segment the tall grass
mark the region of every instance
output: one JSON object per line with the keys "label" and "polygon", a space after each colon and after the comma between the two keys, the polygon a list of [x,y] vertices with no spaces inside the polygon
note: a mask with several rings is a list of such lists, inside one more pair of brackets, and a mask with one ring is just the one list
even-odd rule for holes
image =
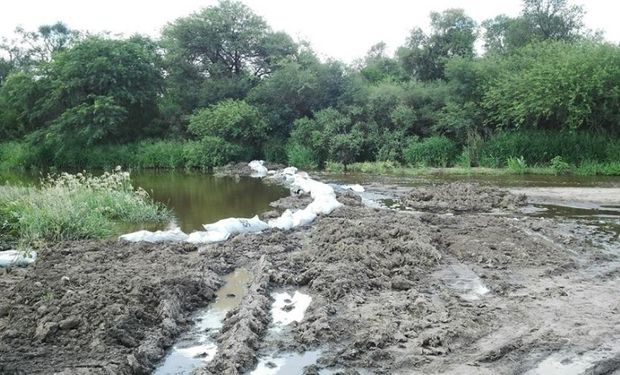
{"label": "tall grass", "polygon": [[5,236],[28,243],[69,240],[102,238],[115,234],[122,224],[139,223],[164,223],[170,220],[171,214],[169,210],[151,200],[147,192],[141,189],[134,189],[130,181],[129,173],[119,170],[112,173],[107,172],[98,177],[79,173],[74,175],[65,173],[57,176],[50,176],[42,181],[39,187],[0,186],[0,228]]}
{"label": "tall grass", "polygon": [[611,137],[609,135],[581,132],[535,131],[530,129],[529,131],[509,132],[499,133],[487,140],[482,146],[480,152],[480,165],[487,167],[502,167],[506,165],[508,159],[522,156],[527,165],[548,165],[555,158],[559,156],[564,161],[570,164],[577,165],[585,161],[591,160],[599,163],[620,161],[620,139]]}
{"label": "tall grass", "polygon": [[440,136],[433,136],[420,141],[415,141],[411,143],[404,152],[405,161],[410,165],[414,166],[435,167],[447,167],[453,164],[458,153],[458,148],[456,143],[446,137]]}

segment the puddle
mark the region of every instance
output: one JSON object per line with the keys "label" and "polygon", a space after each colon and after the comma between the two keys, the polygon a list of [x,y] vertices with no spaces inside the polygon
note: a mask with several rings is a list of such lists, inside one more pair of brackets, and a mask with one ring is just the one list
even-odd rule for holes
{"label": "puddle", "polygon": [[156,375],[182,375],[189,374],[214,358],[217,351],[217,347],[214,337],[221,328],[225,317],[228,312],[238,306],[241,300],[245,296],[251,274],[246,269],[239,269],[224,277],[224,284],[216,293],[216,300],[202,311],[198,312],[194,319],[194,326],[177,341],[165,358],[163,363],[152,373]]}
{"label": "puddle", "polygon": [[[250,375],[279,375],[302,374],[305,367],[315,364],[320,357],[322,353],[319,349],[315,351],[308,351],[302,354],[291,352],[271,355],[261,358],[256,368],[250,372]],[[323,370],[325,371],[319,371],[319,374],[330,374],[331,372]]]}
{"label": "puddle", "polygon": [[589,373],[609,373],[604,370],[600,372],[594,370],[599,367],[604,368],[607,361],[615,363],[620,355],[620,347],[617,342],[611,343],[598,349],[580,354],[574,353],[556,353],[552,354],[542,361],[534,368],[525,373],[525,375],[579,375]]}
{"label": "puddle", "polygon": [[475,272],[463,264],[458,263],[450,264],[440,271],[436,272],[435,276],[444,282],[449,288],[453,289],[464,299],[470,301],[478,300],[489,292],[489,290]]}
{"label": "puddle", "polygon": [[272,296],[274,300],[271,311],[272,313],[272,320],[275,327],[279,327],[288,325],[294,321],[300,323],[303,319],[304,315],[312,300],[310,296],[297,291],[296,291],[291,295],[285,292],[277,293],[273,293]]}
{"label": "puddle", "polygon": [[613,238],[620,239],[620,207],[611,205],[603,205],[579,206],[581,207],[559,205],[541,204],[533,205],[538,209],[530,213],[530,216],[550,218],[555,218],[575,220],[588,225],[592,225],[596,227],[602,232],[612,236],[610,243],[613,242]]}
{"label": "puddle", "polygon": [[[274,301],[271,308],[272,322],[268,331],[265,341],[270,343],[269,348],[279,347],[275,342],[280,342],[283,338],[292,333],[284,329],[284,328],[293,322],[301,322],[307,309],[312,301],[312,297],[299,291],[294,291],[292,294],[288,292],[275,292],[271,294]],[[287,352],[266,354],[270,352],[265,350],[259,358],[259,362],[255,369],[248,373],[254,375],[293,374],[302,374],[305,367],[315,364],[322,354],[322,350],[315,350],[302,353],[292,352]],[[327,370],[320,370],[318,374],[332,374]]]}

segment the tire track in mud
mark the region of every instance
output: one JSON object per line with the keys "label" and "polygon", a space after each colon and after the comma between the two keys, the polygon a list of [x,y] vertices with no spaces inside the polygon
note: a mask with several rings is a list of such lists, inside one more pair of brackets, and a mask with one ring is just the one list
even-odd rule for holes
{"label": "tire track in mud", "polygon": [[268,294],[270,276],[267,272],[270,266],[265,256],[262,256],[251,272],[253,276],[248,288],[248,292],[237,308],[228,314],[224,321],[220,334],[217,339],[218,349],[214,359],[204,369],[197,371],[197,375],[234,374],[243,373],[251,369],[257,362],[255,353],[270,321],[270,314],[271,300]]}

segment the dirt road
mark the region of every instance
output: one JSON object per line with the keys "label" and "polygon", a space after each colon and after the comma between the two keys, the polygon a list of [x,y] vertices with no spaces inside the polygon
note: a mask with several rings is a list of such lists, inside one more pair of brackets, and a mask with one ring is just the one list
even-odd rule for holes
{"label": "dirt road", "polygon": [[[250,372],[262,358],[275,355],[313,353],[315,359],[299,373],[388,374],[620,374],[620,247],[616,239],[592,226],[524,215],[517,209],[526,203],[525,199],[498,189],[458,183],[414,190],[402,196],[402,210],[363,207],[358,197],[350,192],[337,198],[346,205],[308,227],[290,232],[274,231],[261,234],[239,235],[226,242],[199,248],[186,245],[129,245],[114,241],[61,244],[44,251],[33,268],[0,273],[0,374],[150,374],[182,329],[187,329],[191,312],[210,303],[223,275],[242,266],[254,274],[238,307],[227,315],[216,338],[219,348],[198,374],[234,374]],[[302,320],[275,331],[270,313],[274,291],[300,291],[313,298]],[[298,198],[287,198],[274,205],[279,210],[301,204]]]}

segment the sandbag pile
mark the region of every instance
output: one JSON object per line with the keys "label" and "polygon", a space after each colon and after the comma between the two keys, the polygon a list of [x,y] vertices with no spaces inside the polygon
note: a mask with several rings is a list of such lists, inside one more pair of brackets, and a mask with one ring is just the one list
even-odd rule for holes
{"label": "sandbag pile", "polygon": [[301,210],[286,210],[281,216],[266,223],[255,216],[251,218],[229,218],[221,220],[215,223],[203,225],[205,231],[196,231],[187,235],[178,228],[154,232],[143,230],[123,235],[118,239],[130,242],[148,242],[152,243],[171,242],[184,242],[200,244],[219,242],[227,240],[231,235],[243,233],[256,233],[271,229],[289,230],[301,226],[307,225],[313,222],[319,214],[326,215],[342,205],[337,201],[334,189],[330,186],[321,182],[311,179],[307,173],[298,171],[296,167],[289,167],[279,171],[268,171],[263,162],[254,160],[247,165],[254,171],[251,177],[263,178],[268,176],[290,187],[292,194],[309,194],[313,200],[307,207]]}

